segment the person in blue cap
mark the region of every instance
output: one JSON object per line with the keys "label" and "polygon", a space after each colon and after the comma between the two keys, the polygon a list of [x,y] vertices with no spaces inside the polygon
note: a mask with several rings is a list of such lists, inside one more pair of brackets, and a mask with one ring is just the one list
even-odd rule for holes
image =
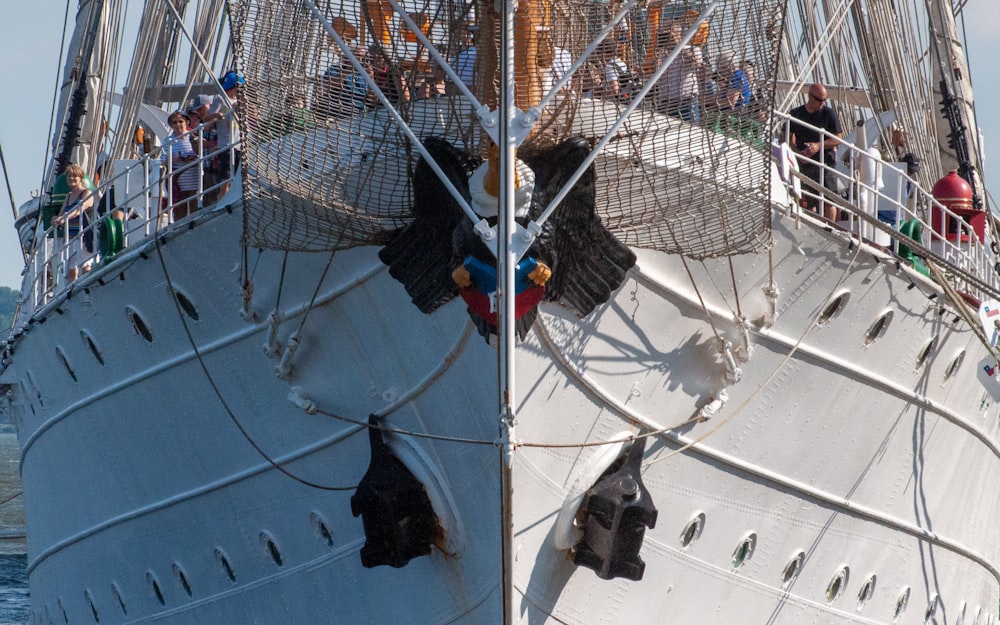
{"label": "person in blue cap", "polygon": [[240,163],[240,145],[241,137],[239,125],[234,113],[238,103],[238,92],[240,87],[246,84],[244,77],[235,71],[229,71],[222,78],[220,83],[225,95],[216,96],[203,122],[215,121],[216,140],[219,148],[227,148],[218,154],[216,172],[219,180],[224,180],[218,192],[219,198],[229,191],[230,184],[229,180]]}

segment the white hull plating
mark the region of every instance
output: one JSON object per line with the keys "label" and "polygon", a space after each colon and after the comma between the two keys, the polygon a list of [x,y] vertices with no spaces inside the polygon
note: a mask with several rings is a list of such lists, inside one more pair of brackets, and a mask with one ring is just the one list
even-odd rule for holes
{"label": "white hull plating", "polygon": [[[240,209],[200,215],[196,226],[90,277],[88,299],[81,291],[45,312],[19,341],[5,379],[15,379],[12,414],[22,443],[32,600],[36,623],[319,623],[496,624],[502,621],[499,433],[495,351],[477,335],[459,298],[430,315],[421,314],[369,247],[336,254],[326,274],[326,254],[249,255],[254,321],[243,321],[239,255]],[[978,487],[1000,481],[998,406],[977,377],[986,350],[929,282],[834,233],[776,215],[773,253],[683,265],[679,257],[646,252],[611,301],[583,320],[549,305],[517,352],[518,408],[513,474],[515,622],[524,623],[924,623],[991,622],[998,601],[997,537],[989,525],[1000,505]],[[642,476],[660,516],[642,544],[643,580],[601,580],[556,547],[575,535],[570,519],[580,494],[618,451],[596,443],[660,429],[647,443]],[[363,568],[358,555],[366,534],[349,501],[370,460],[366,419],[385,414],[394,450],[426,487],[446,535],[440,547],[400,568]],[[269,312],[282,311],[277,344],[301,332],[286,381],[274,374],[278,360],[266,354]],[[731,342],[740,380],[735,382],[714,332]],[[733,318],[737,310],[749,320],[750,356]],[[778,293],[774,318],[765,292],[771,264]],[[824,324],[817,320],[843,292],[850,295]],[[129,310],[141,317],[151,341],[134,329]],[[892,319],[876,337],[871,326],[888,311]],[[717,409],[708,421],[694,420],[715,399]],[[175,305],[170,285],[192,306]]]}

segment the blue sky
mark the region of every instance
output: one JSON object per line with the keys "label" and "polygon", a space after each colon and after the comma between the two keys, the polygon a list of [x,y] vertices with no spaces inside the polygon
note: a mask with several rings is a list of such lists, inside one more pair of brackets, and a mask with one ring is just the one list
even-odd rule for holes
{"label": "blue sky", "polygon": [[[3,107],[0,116],[0,138],[7,164],[11,192],[18,207],[39,190],[47,145],[50,140],[49,126],[63,24],[67,3],[63,0],[8,1],[5,5],[0,27],[0,82],[4,87]],[[991,158],[990,147],[1000,145],[1000,65],[993,56],[996,52],[995,39],[1000,29],[1000,14],[994,0],[970,0],[965,12],[971,70],[976,92],[978,120],[985,138],[987,187],[1000,191],[1000,146]],[[0,286],[20,288],[22,261],[19,245],[13,227],[13,215],[5,184],[0,182]],[[71,0],[71,20],[75,17],[76,1]],[[133,0],[137,11],[140,3]]]}

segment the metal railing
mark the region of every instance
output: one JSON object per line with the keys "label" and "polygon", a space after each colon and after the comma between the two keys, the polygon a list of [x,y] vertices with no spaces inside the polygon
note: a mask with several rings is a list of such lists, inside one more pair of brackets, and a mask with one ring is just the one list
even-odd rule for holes
{"label": "metal railing", "polygon": [[[92,193],[95,200],[92,207],[88,208],[86,223],[81,215],[73,219],[82,222],[78,232],[68,237],[69,224],[44,228],[43,212],[52,205],[39,204],[38,223],[30,244],[30,253],[22,278],[21,314],[29,317],[32,311],[68,290],[75,281],[82,280],[89,271],[108,263],[127,249],[137,239],[145,239],[170,227],[176,221],[184,221],[197,211],[216,202],[235,172],[214,172],[208,167],[215,157],[229,151],[229,164],[233,163],[233,146],[218,146],[206,152],[204,124],[182,135],[197,140],[196,159],[175,165],[171,158],[171,139],[133,162],[116,161],[129,164],[106,179],[102,179]],[[197,188],[191,195],[177,197],[174,183],[185,171],[196,170]],[[121,231],[114,233],[117,243],[109,249],[110,227],[119,228],[107,219],[118,219]],[[72,268],[77,268],[77,278],[70,280],[69,275]],[[175,220],[175,209],[186,208]],[[69,258],[75,250],[78,258]],[[103,246],[101,236],[108,237]]]}
{"label": "metal railing", "polygon": [[[907,237],[900,234],[887,234],[886,228],[897,232],[906,221],[915,220],[920,224],[921,239],[914,241],[929,250],[943,266],[957,267],[973,275],[994,289],[1000,288],[1000,277],[995,269],[998,258],[991,252],[989,223],[984,226],[983,240],[965,217],[945,206],[907,174],[868,150],[842,140],[843,149],[838,160],[848,165],[849,171],[845,174],[823,158],[826,142],[837,137],[821,129],[795,119],[794,123],[816,131],[820,137],[820,148],[815,161],[808,162],[818,167],[818,180],[809,178],[799,172],[794,173],[801,182],[803,199],[817,205],[816,218],[823,217],[825,207],[834,206],[839,214],[837,224],[861,238],[894,252],[898,252],[898,245],[907,245]],[[956,277],[954,287],[981,300],[985,296],[980,287]],[[789,115],[775,112],[775,120],[783,125],[777,139],[788,144],[790,135]],[[860,169],[866,166],[875,166],[873,180],[866,180]],[[891,173],[896,179],[888,185],[879,184],[883,173]],[[792,207],[792,212],[804,215],[809,210],[799,205]],[[831,202],[831,195],[840,197],[843,202]],[[806,157],[798,156],[799,162],[804,162]],[[988,221],[991,216],[984,213],[984,220]]]}
{"label": "metal railing", "polygon": [[[203,125],[186,133],[197,139],[196,158],[175,168],[170,157],[169,141],[98,184],[89,223],[71,238],[61,226],[43,229],[40,217],[23,277],[21,312],[28,314],[73,285],[67,278],[72,248],[80,251],[75,264],[80,270],[76,279],[81,280],[88,269],[108,263],[118,254],[102,255],[100,242],[102,221],[120,211],[122,244],[126,250],[132,240],[146,238],[173,225],[175,207],[191,206],[190,214],[218,200],[217,195],[234,173],[224,171],[217,181],[206,177],[206,165],[218,155],[229,150],[231,164],[233,146],[219,146],[205,153]],[[870,152],[844,141],[843,159],[852,166],[846,174],[822,159],[813,162],[818,168],[818,180],[809,179],[797,172],[793,174],[802,182],[802,195],[815,201],[820,218],[833,193],[844,200],[835,204],[842,217],[837,223],[859,237],[893,251],[908,239],[882,230],[898,231],[902,223],[917,219],[923,233],[918,243],[931,251],[940,262],[967,271],[994,289],[1000,288],[1000,279],[993,267],[998,266],[987,239],[981,240],[974,227],[959,215],[942,204],[903,171],[893,168],[896,183],[886,186],[862,179],[857,166],[866,159],[876,159],[875,169],[893,167]],[[172,182],[191,167],[197,171],[197,190],[191,195],[176,199]],[[982,289],[956,278],[955,288],[982,299]],[[789,115],[774,112],[777,122],[785,122],[777,140],[789,142]],[[820,135],[820,155],[833,135],[795,119],[795,123],[814,130]],[[801,206],[792,206],[792,213],[807,214]],[[810,184],[821,191],[809,191]]]}

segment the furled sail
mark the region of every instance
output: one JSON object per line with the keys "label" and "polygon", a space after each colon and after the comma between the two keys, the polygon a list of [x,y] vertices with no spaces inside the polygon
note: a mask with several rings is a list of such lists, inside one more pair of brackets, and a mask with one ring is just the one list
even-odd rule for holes
{"label": "furled sail", "polygon": [[979,153],[975,148],[975,119],[971,79],[964,51],[958,38],[955,19],[950,2],[939,0],[930,4],[932,66],[935,70],[933,83],[935,100],[941,113],[937,118],[938,147],[943,171],[956,170],[973,188],[974,202],[981,209],[984,196],[981,173],[982,165]]}

